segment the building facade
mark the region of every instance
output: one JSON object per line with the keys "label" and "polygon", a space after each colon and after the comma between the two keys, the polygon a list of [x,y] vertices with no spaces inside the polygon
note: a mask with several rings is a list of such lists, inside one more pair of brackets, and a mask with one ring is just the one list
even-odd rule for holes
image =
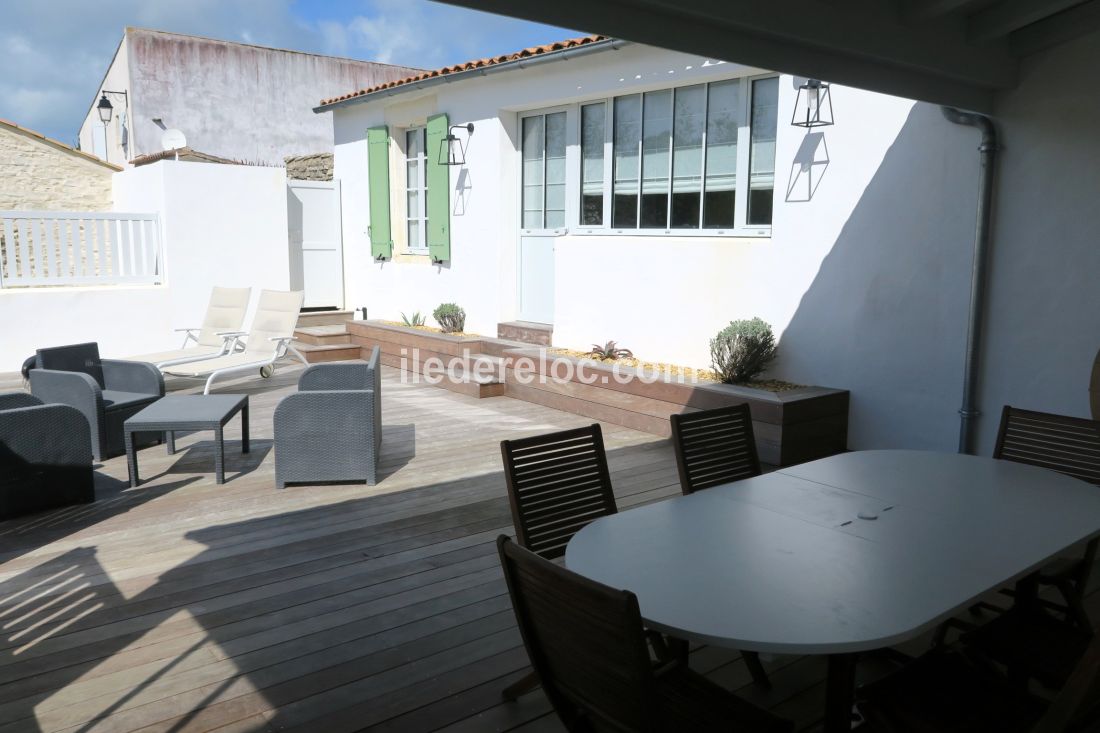
{"label": "building facade", "polygon": [[[771,377],[851,390],[850,448],[901,447],[954,450],[961,398],[978,178],[977,134],[945,120],[938,106],[835,84],[831,89],[836,124],[809,130],[791,125],[801,78],[687,54],[609,40],[589,39],[479,62],[325,101],[316,111],[331,112],[335,135],[335,174],[342,182],[346,304],[385,319],[452,301],[466,308],[466,330],[494,334],[498,323],[520,319],[551,323],[554,345],[580,350],[613,338],[643,359],[700,367],[709,364],[709,339],[731,320],[759,316],[772,324],[781,340]],[[1096,301],[1098,289],[1084,283],[1100,266],[1086,206],[1058,215],[1089,190],[1093,146],[1060,142],[1079,139],[1097,101],[1072,92],[1065,71],[1098,61],[1093,35],[1029,61],[1025,83],[1000,101],[1009,136],[999,183],[998,245],[1008,265],[992,267],[979,451],[990,452],[1001,404],[1088,416],[1088,383],[1100,338],[1094,309],[1067,305]],[[447,128],[464,144],[465,165],[433,166]],[[1064,175],[1038,178],[1025,174],[1029,162],[1040,149]],[[1062,291],[1064,303],[1020,297],[1018,293]]]}
{"label": "building facade", "polygon": [[[280,166],[286,156],[332,152],[331,126],[310,112],[308,100],[320,94],[332,94],[406,77],[416,69],[135,28],[127,28],[101,83],[90,98],[88,111],[79,131],[80,148],[114,163],[126,164],[138,156],[161,152],[164,132],[172,128],[183,132],[188,147],[216,157]],[[109,124],[103,125],[96,107],[104,93],[114,109]]]}

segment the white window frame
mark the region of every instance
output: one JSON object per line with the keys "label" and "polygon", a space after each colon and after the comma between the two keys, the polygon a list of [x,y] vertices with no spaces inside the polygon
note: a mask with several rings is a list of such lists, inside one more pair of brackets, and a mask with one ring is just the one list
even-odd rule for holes
{"label": "white window frame", "polygon": [[[579,218],[578,206],[574,199],[578,196],[579,178],[579,141],[577,128],[579,117],[579,107],[575,105],[561,105],[552,107],[524,111],[518,114],[516,134],[518,153],[518,184],[519,188],[518,205],[518,219],[520,232],[527,236],[550,235],[562,235],[569,232],[571,222],[576,222]],[[524,226],[523,137],[524,121],[529,118],[543,117],[543,162],[542,188],[543,192],[543,223],[545,225],[546,175],[545,137],[546,133],[545,116],[564,112],[566,138],[565,213],[563,226],[550,228],[543,227],[531,228]]]}
{"label": "white window frame", "polygon": [[[427,227],[428,219],[426,206],[427,188],[426,178],[427,156],[426,126],[411,126],[403,129],[402,138],[404,155],[402,168],[404,187],[404,234],[406,242],[406,251],[415,254],[425,254],[429,251],[427,241]],[[408,155],[408,142],[410,133],[418,133],[421,137],[420,152],[416,158],[417,166],[417,212],[408,211],[408,194],[413,190],[408,187],[408,174],[411,161]],[[408,237],[409,226],[414,220],[417,224],[419,246],[413,246]]]}
{"label": "white window frame", "polygon": [[[747,225],[750,171],[752,93],[753,81],[778,77],[777,73],[768,73],[727,79],[715,79],[615,95],[626,96],[671,90],[673,94],[671,104],[675,105],[675,92],[677,88],[737,80],[740,84],[741,124],[738,129],[736,173],[737,179],[734,226],[723,229],[705,229],[701,228],[706,185],[706,134],[709,97],[709,86],[704,108],[702,177],[700,195],[700,228],[616,228],[611,226],[613,183],[612,179],[614,120],[614,97],[590,99],[576,104],[575,122],[572,127],[579,158],[580,154],[581,122],[580,107],[601,102],[605,105],[604,166],[604,212],[602,225],[583,225],[580,221],[581,160],[567,170],[567,183],[573,181],[576,215],[568,220],[578,234],[610,236],[737,237],[770,237],[772,232],[771,225]],[[670,137],[669,180],[672,186],[672,157],[673,133]],[[639,197],[642,188],[641,171],[639,171]],[[639,200],[638,217],[642,214]],[[671,210],[667,219],[671,224]],[[777,137],[779,124],[777,117]]]}

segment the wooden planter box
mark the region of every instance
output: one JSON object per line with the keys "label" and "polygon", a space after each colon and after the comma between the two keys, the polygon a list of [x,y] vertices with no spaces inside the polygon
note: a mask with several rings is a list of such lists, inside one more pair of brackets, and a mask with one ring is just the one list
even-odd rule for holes
{"label": "wooden planter box", "polygon": [[[742,403],[749,403],[760,459],[767,464],[786,466],[846,451],[849,397],[849,391],[819,387],[807,387],[780,393],[732,385],[702,382],[693,384],[675,380],[644,381],[640,379],[617,381],[611,367],[591,360],[544,353],[536,349],[513,349],[506,353],[506,395],[663,436],[670,436],[669,415]],[[562,360],[585,365],[585,379],[574,368],[571,379],[563,379],[564,369],[555,370],[553,362]],[[619,366],[619,374],[631,374],[633,370]]]}
{"label": "wooden planter box", "polygon": [[[413,349],[419,349],[419,372],[428,358],[437,357],[447,364],[458,356],[458,376],[474,361],[500,363],[502,378],[456,385],[448,380],[439,386],[480,397],[504,395],[662,436],[670,436],[669,415],[746,402],[750,407],[760,460],[781,467],[845,451],[847,442],[849,391],[817,387],[807,387],[780,393],[738,386],[703,382],[693,384],[672,379],[616,379],[613,367],[588,359],[579,359],[504,340],[487,337],[449,335],[372,321],[351,321],[346,327],[354,343],[366,349],[379,345],[383,365],[412,370],[417,368],[411,357]],[[619,366],[619,375],[633,375],[635,370]]]}

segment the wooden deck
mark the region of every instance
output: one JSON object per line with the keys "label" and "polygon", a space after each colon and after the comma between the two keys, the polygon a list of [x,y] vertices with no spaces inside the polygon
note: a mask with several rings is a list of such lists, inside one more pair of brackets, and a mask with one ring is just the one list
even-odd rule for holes
{"label": "wooden deck", "polygon": [[[510,608],[493,544],[498,533],[512,531],[497,446],[501,439],[587,424],[582,417],[503,397],[478,400],[426,385],[405,384],[387,367],[383,387],[384,457],[379,485],[274,486],[270,417],[275,404],[296,383],[297,369],[284,369],[271,380],[247,380],[221,389],[252,395],[252,454],[239,454],[239,422],[231,421],[226,437],[227,483],[214,484],[211,434],[200,433],[179,439],[174,457],[158,446],[141,451],[143,486],[127,489],[125,458],[111,459],[98,470],[98,502],[0,524],[0,733],[19,731],[417,731],[562,730],[540,691],[512,703],[501,703],[499,690],[526,673],[527,662]],[[775,686],[769,692],[754,688],[737,653],[705,647],[692,652],[692,664],[721,684],[810,727],[822,708],[823,661],[811,658],[766,660]],[[670,444],[652,435],[605,424],[613,480],[621,509],[679,493]]]}

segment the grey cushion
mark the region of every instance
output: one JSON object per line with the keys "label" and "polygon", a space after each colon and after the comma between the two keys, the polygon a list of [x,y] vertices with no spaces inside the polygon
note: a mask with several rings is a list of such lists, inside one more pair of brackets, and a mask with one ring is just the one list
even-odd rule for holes
{"label": "grey cushion", "polygon": [[104,387],[104,377],[97,343],[93,342],[86,343],[38,349],[36,368],[49,370],[78,372],[86,374],[92,377],[100,387]]}
{"label": "grey cushion", "polygon": [[132,406],[137,406],[151,403],[159,399],[159,395],[111,390],[102,390],[104,409],[109,411],[121,409]]}

